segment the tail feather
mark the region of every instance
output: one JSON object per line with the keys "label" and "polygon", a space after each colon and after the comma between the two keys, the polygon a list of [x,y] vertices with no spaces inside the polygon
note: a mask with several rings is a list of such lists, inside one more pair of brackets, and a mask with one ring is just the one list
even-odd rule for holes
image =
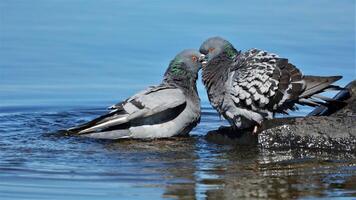
{"label": "tail feather", "polygon": [[326,97],[322,95],[318,94],[315,94],[311,96],[313,98],[320,99],[326,102],[328,102],[337,101],[331,98],[327,97]]}
{"label": "tail feather", "polygon": [[323,107],[339,107],[344,105],[344,102],[320,95],[320,93],[331,90],[341,90],[345,89],[335,85],[332,85],[333,83],[342,78],[342,76],[331,76],[327,77],[313,76],[304,76],[303,79],[304,84],[304,88],[303,92],[299,95],[298,103],[302,105],[306,105],[314,107],[322,106]]}
{"label": "tail feather", "polygon": [[323,106],[327,106],[328,105],[324,102],[323,102],[310,98],[306,99],[308,98],[301,98],[298,103],[302,105],[306,105],[310,106],[315,107],[323,105]]}
{"label": "tail feather", "polygon": [[330,85],[333,83],[342,78],[342,76],[332,76],[328,77],[312,76],[304,76],[303,78],[305,90],[299,95],[299,98],[307,98],[315,94],[323,92],[327,89],[334,89],[338,88],[338,86]]}
{"label": "tail feather", "polygon": [[336,94],[328,106],[320,106],[315,109],[310,113],[309,112],[308,116],[323,116],[321,115],[327,116],[332,114],[341,109],[347,105],[349,100],[352,96],[353,93],[352,92],[350,88],[354,86],[356,83],[356,81],[353,81],[343,88],[342,89],[338,94]]}
{"label": "tail feather", "polygon": [[127,116],[117,116],[119,117],[115,117],[115,119],[107,120],[99,121],[101,122],[91,125],[93,126],[86,127],[86,128],[81,130],[77,133],[82,134],[88,133],[95,132],[107,129],[114,126],[119,126],[117,125],[123,124],[127,122],[128,122]]}
{"label": "tail feather", "polygon": [[346,90],[344,89],[346,88],[335,85],[331,85],[327,88],[323,90],[326,91],[335,91]]}
{"label": "tail feather", "polygon": [[116,112],[111,112],[107,114],[103,115],[83,124],[68,129],[65,131],[69,134],[76,134],[80,135],[85,134],[102,131],[105,131],[110,130],[111,127],[126,129],[127,127],[125,126],[128,121],[127,118],[127,114],[118,111]]}
{"label": "tail feather", "polygon": [[68,132],[73,134],[78,133],[81,131],[93,126],[94,126],[107,118],[112,116],[116,113],[109,113],[104,115],[103,115],[94,119],[90,121],[74,127],[67,129]]}

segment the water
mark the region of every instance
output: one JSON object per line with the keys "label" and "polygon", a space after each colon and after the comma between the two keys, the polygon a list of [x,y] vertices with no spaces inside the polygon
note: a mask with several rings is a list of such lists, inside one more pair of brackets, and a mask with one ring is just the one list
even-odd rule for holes
{"label": "water", "polygon": [[[344,75],[339,84],[344,85],[355,78],[355,2],[351,0],[337,1],[299,1],[294,3],[285,1],[227,2],[188,1],[168,2],[159,0],[150,2],[132,1],[0,1],[0,199],[149,199],[167,198],[172,199],[239,198],[302,199],[343,197],[353,199],[356,195],[356,160],[353,153],[301,150],[266,150],[253,147],[239,147],[208,142],[204,137],[207,132],[225,124],[210,107],[200,80],[198,86],[203,108],[202,121],[192,132],[192,137],[145,141],[130,140],[111,142],[52,134],[57,130],[66,128],[93,118],[105,112],[105,107],[129,96],[141,89],[159,82],[168,63],[177,52],[185,48],[197,48],[205,38],[215,35],[220,35],[230,40],[239,49],[245,50],[254,47],[271,51],[288,58],[306,74],[329,75]],[[303,108],[297,115],[306,113],[311,109]]]}

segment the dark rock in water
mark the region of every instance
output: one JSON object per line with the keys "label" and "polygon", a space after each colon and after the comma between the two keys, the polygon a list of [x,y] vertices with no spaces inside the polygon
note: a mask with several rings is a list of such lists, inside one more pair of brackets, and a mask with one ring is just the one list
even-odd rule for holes
{"label": "dark rock in water", "polygon": [[344,151],[356,151],[356,124],[355,117],[341,117],[313,116],[310,117],[290,119],[286,124],[267,129],[261,132],[258,136],[258,144],[263,148],[301,148],[326,149]]}
{"label": "dark rock in water", "polygon": [[248,145],[258,144],[262,148],[298,148],[321,149],[341,151],[347,151],[356,152],[356,93],[356,81],[353,81],[346,86],[349,91],[340,91],[333,99],[337,101],[345,102],[344,106],[331,108],[321,107],[317,108],[306,117],[286,118],[280,118],[269,120],[264,122],[261,128],[262,131],[256,136],[252,135],[251,130],[242,131],[238,133],[230,128],[224,128],[217,130],[211,131],[207,134],[206,139],[213,142],[223,144]]}
{"label": "dark rock in water", "polygon": [[243,145],[254,145],[258,144],[258,139],[256,136],[252,135],[250,130],[242,131],[237,133],[236,130],[235,130],[230,127],[221,127],[217,130],[215,130],[209,131],[205,138],[209,141],[219,144]]}

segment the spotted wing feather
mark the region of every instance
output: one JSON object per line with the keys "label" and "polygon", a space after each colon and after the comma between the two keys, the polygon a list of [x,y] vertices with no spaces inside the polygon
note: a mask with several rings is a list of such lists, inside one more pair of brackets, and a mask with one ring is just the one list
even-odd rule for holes
{"label": "spotted wing feather", "polygon": [[263,116],[271,116],[272,113],[279,112],[283,112],[287,109],[294,109],[294,104],[293,99],[297,99],[303,88],[301,81],[302,75],[296,67],[289,63],[287,59],[280,58],[276,55],[260,50],[252,49],[238,56],[235,61],[234,66],[232,69],[235,72],[232,78],[232,86],[230,94],[236,106],[242,107],[260,114]]}

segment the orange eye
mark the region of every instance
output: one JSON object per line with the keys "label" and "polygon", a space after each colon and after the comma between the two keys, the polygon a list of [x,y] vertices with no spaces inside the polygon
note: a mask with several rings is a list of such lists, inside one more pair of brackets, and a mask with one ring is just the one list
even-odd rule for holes
{"label": "orange eye", "polygon": [[209,48],[208,50],[210,54],[213,50],[214,51],[215,48]]}
{"label": "orange eye", "polygon": [[193,62],[197,62],[198,58],[196,56],[192,56],[192,58],[191,58]]}

